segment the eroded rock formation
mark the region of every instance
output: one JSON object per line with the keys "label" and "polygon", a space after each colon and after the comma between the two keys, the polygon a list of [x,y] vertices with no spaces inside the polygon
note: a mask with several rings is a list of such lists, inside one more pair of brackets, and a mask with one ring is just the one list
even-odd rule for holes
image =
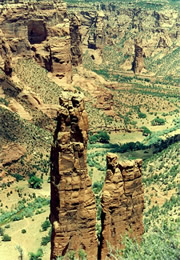
{"label": "eroded rock formation", "polygon": [[26,148],[17,143],[12,143],[5,146],[3,146],[0,152],[0,164],[4,165],[3,166],[12,164],[12,163],[17,161],[22,157],[24,156],[26,152]]}
{"label": "eroded rock formation", "polygon": [[122,248],[122,236],[127,233],[130,237],[135,238],[140,242],[144,229],[143,227],[142,214],[144,207],[144,193],[141,175],[142,160],[138,159],[133,161],[122,162],[118,162],[116,154],[107,154],[107,169],[106,178],[102,194],[102,235],[100,243],[98,255],[97,254],[98,247],[95,230],[96,218],[96,210],[95,199],[91,187],[91,182],[87,170],[86,154],[87,152],[87,136],[88,124],[87,115],[84,109],[84,102],[82,96],[71,94],[65,91],[60,99],[60,108],[57,120],[57,126],[54,137],[51,154],[51,212],[50,219],[53,227],[51,243],[51,259],[55,259],[58,256],[65,255],[68,251],[73,250],[77,252],[81,248],[85,250],[89,259],[99,259],[104,260],[108,255],[108,249],[107,242],[114,248]]}
{"label": "eroded rock formation", "polygon": [[57,122],[57,126],[54,137],[54,142],[51,153],[51,212],[50,219],[53,227],[52,231],[51,248],[51,259],[56,259],[57,256],[65,255],[69,250],[73,250],[77,252],[81,248],[85,250],[89,260],[97,260],[97,241],[95,229],[96,219],[96,209],[95,198],[91,188],[91,181],[88,175],[86,158],[87,160],[87,138],[88,122],[87,115],[84,109],[84,102],[81,96],[68,93],[64,93],[60,100],[61,109],[59,111]]}
{"label": "eroded rock formation", "polygon": [[135,71],[133,72],[138,74],[141,73],[144,68],[144,59],[143,48],[142,48],[140,43],[136,40],[135,43],[135,53],[134,60],[132,66],[132,70]]}
{"label": "eroded rock formation", "polygon": [[[114,49],[114,54],[111,52],[113,66],[118,59],[117,70],[128,71],[132,70],[132,64],[134,59],[135,47],[134,41],[137,36],[141,43],[140,47],[142,48],[146,58],[153,58],[156,54],[160,59],[170,53],[172,57],[169,63],[171,66],[171,70],[168,65],[166,73],[173,74],[178,73],[177,66],[173,66],[174,60],[179,61],[177,57],[173,55],[174,51],[179,52],[180,40],[179,26],[180,14],[176,5],[162,3],[158,2],[158,10],[155,11],[154,6],[151,6],[150,2],[146,3],[144,7],[140,7],[136,1],[122,2],[90,2],[86,3],[84,2],[72,3],[68,3],[68,8],[69,12],[75,12],[78,16],[81,22],[82,42],[84,52],[88,50],[90,57],[94,49],[94,53],[99,50],[103,59],[104,48],[105,46],[105,57],[102,61],[103,66],[104,60],[109,62],[111,57],[106,57],[108,47]],[[147,65],[145,70],[141,73],[145,73],[151,69]],[[155,67],[153,72],[157,72]]]}
{"label": "eroded rock formation", "polygon": [[[39,64],[60,79],[62,79],[67,83],[71,83],[72,73],[72,64],[76,60],[75,66],[81,61],[81,51],[79,50],[77,60],[77,51],[78,47],[74,48],[79,44],[79,36],[77,39],[77,43],[75,42],[76,38],[71,39],[71,33],[73,36],[73,29],[68,18],[66,4],[61,1],[43,1],[41,0],[37,2],[29,1],[20,1],[12,1],[0,2],[0,12],[1,16],[0,21],[0,33],[3,37],[0,41],[0,65],[5,71],[7,75],[11,75],[10,57],[12,57],[12,63],[16,62],[17,58],[21,58],[28,57],[26,58],[34,57]],[[8,56],[8,60],[4,59],[4,55]],[[75,28],[74,26],[75,34],[76,32]],[[70,46],[72,42],[73,46]],[[4,47],[2,50],[2,44]],[[74,49],[76,50],[74,55]]]}
{"label": "eroded rock formation", "polygon": [[117,155],[109,153],[107,156],[107,167],[106,178],[102,194],[102,229],[101,252],[101,259],[104,260],[108,254],[108,242],[113,249],[122,248],[122,236],[127,233],[129,236],[137,239],[139,242],[144,230],[143,226],[142,215],[143,210],[144,206],[144,193],[142,183],[141,173],[142,161],[141,159],[132,161],[122,162],[118,162]]}
{"label": "eroded rock formation", "polygon": [[80,31],[81,27],[81,23],[79,19],[75,14],[71,14],[69,18],[70,20],[70,26],[71,44],[72,61],[72,65],[76,66],[80,64],[82,64],[82,58],[81,41],[81,35]]}

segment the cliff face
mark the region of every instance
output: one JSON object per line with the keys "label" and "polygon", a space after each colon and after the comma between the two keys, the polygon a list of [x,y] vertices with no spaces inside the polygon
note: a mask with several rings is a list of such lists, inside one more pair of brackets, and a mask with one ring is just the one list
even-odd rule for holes
{"label": "cliff face", "polygon": [[[133,1],[130,3],[93,3],[93,5],[90,3],[68,4],[68,8],[69,12],[75,12],[79,17],[81,21],[82,43],[85,49],[103,49],[108,46],[111,47],[117,45],[116,52],[111,61],[114,65],[118,56],[120,57],[118,70],[131,70],[136,53],[137,47],[134,42],[137,37],[141,44],[141,48],[143,49],[143,53],[148,59],[152,59],[154,62],[154,57],[161,59],[169,53],[171,55],[166,58],[170,59],[169,65],[172,65],[172,68],[169,68],[168,73],[174,73],[173,68],[173,62],[178,56],[174,57],[174,51],[180,47],[180,41],[179,26],[180,14],[177,8],[170,5],[164,5],[164,3],[158,5],[157,3],[152,7],[150,3],[147,3],[142,7]],[[110,61],[110,57],[107,57],[107,53],[105,53],[104,61]],[[157,69],[154,67],[154,73]]]}
{"label": "cliff face", "polygon": [[71,44],[72,61],[72,65],[76,66],[80,64],[82,64],[82,57],[81,40],[81,35],[80,31],[81,27],[81,23],[78,17],[74,14],[72,16],[71,14],[69,18],[70,20],[70,26]]}
{"label": "cliff face", "polygon": [[[42,1],[34,2],[22,1],[19,3],[17,1],[4,5],[0,5],[0,12],[1,16],[0,21],[0,29],[6,43],[6,48],[0,51],[1,58],[0,62],[3,69],[8,62],[3,58],[5,51],[5,55],[12,58],[12,63],[16,61],[18,57],[34,57],[37,62],[60,79],[64,79],[67,83],[71,82],[72,72],[72,58],[73,54],[71,52],[74,48],[75,44],[73,40],[73,47],[71,48],[71,33],[73,33],[72,26],[70,32],[70,22],[67,16],[66,8],[66,4],[60,1],[54,2],[46,2]],[[79,53],[79,60],[77,60],[76,65],[79,61],[82,53]]]}
{"label": "cliff face", "polygon": [[51,246],[51,259],[54,259],[58,256],[64,255],[70,250],[75,250],[77,253],[80,248],[86,251],[89,259],[97,259],[97,242],[95,229],[96,219],[96,209],[95,198],[91,188],[91,181],[88,175],[86,158],[87,160],[87,136],[88,122],[87,115],[84,109],[84,102],[81,96],[66,94],[60,100],[61,109],[60,109],[58,117],[57,126],[54,137],[54,142],[51,153],[51,212],[50,219],[53,226]]}
{"label": "cliff face", "polygon": [[108,254],[108,247],[107,242],[111,245],[113,249],[122,248],[122,236],[126,234],[133,238],[136,238],[139,242],[144,230],[142,216],[143,218],[144,198],[144,194],[141,175],[142,160],[129,161],[125,162],[118,162],[116,155],[112,154],[107,154],[107,169],[105,183],[103,188],[102,197],[102,226],[101,255],[101,259],[105,259]]}

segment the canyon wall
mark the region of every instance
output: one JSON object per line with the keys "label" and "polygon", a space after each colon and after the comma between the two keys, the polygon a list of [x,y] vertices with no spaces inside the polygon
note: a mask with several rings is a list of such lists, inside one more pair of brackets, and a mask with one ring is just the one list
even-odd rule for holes
{"label": "canyon wall", "polygon": [[[4,69],[7,75],[11,73],[9,68],[12,63],[17,61],[18,58],[28,58],[33,57],[42,66],[54,75],[60,79],[63,79],[65,82],[70,83],[72,77],[72,60],[76,59],[77,61],[73,65],[77,65],[81,58],[81,52],[78,53],[78,59],[76,58],[77,52],[71,52],[74,48],[75,45],[80,45],[80,42],[75,43],[75,40],[71,41],[71,34],[73,34],[73,29],[77,25],[75,20],[71,26],[71,22],[68,18],[66,4],[60,1],[6,1],[6,3],[1,1],[0,10],[1,15],[0,22],[1,46],[6,46],[0,49],[0,67]],[[4,58],[4,56],[8,57],[8,60]]]}
{"label": "canyon wall", "polygon": [[84,109],[84,101],[80,95],[71,94],[67,92],[63,94],[60,100],[60,104],[61,108],[58,115],[57,126],[54,137],[54,141],[51,153],[51,213],[50,218],[52,225],[51,254],[51,259],[56,259],[57,256],[65,255],[68,251],[73,250],[78,253],[79,248],[85,250],[89,260],[93,260],[97,259],[97,241],[95,229],[96,221],[96,207],[95,198],[91,186],[91,181],[87,169],[87,142],[88,138],[87,134],[88,126],[88,120],[87,115]]}
{"label": "canyon wall", "polygon": [[[132,65],[137,53],[137,46],[135,39],[142,43],[140,46],[143,50],[143,54],[146,58],[161,59],[169,53],[172,54],[172,57],[168,56],[169,62],[173,67],[166,72],[174,74],[178,67],[178,65],[174,68],[173,62],[178,58],[175,52],[179,52],[180,42],[180,35],[179,31],[180,23],[180,12],[176,7],[167,3],[145,3],[141,5],[137,2],[132,1],[125,3],[121,2],[89,3],[68,3],[68,11],[71,12],[76,13],[81,21],[82,44],[83,44],[84,51],[88,49],[90,50],[105,49],[116,46],[114,54],[113,56],[113,52],[109,55],[105,51],[103,64],[107,60],[107,66],[110,60],[110,56],[112,56],[112,63],[114,64],[118,55],[120,60],[118,70],[127,71],[131,71],[135,69]],[[136,63],[136,73],[144,73],[141,68],[142,63],[138,68],[138,63]],[[153,67],[145,68],[152,71]],[[154,62],[153,66],[159,65]],[[156,72],[156,68],[154,68],[154,73]]]}
{"label": "canyon wall", "polygon": [[108,255],[108,244],[112,247],[113,251],[116,249],[123,249],[122,240],[122,236],[128,234],[131,238],[135,238],[139,242],[144,231],[143,222],[144,196],[144,192],[142,184],[142,160],[140,159],[132,161],[123,162],[119,162],[116,155],[109,153],[107,156],[107,169],[105,182],[102,193],[102,227],[101,250],[101,259],[104,260]]}

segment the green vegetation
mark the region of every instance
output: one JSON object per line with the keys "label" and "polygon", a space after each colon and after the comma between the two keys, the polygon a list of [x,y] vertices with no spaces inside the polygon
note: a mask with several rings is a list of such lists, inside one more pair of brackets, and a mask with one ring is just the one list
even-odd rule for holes
{"label": "green vegetation", "polygon": [[148,116],[144,113],[140,112],[138,114],[139,118],[146,118]]}
{"label": "green vegetation", "polygon": [[11,241],[11,237],[7,234],[4,234],[2,238],[2,241],[7,242],[7,241]]}
{"label": "green vegetation", "polygon": [[46,219],[41,225],[41,227],[42,231],[46,231],[51,225],[49,219]]}
{"label": "green vegetation", "polygon": [[18,221],[24,218],[25,217],[32,217],[34,213],[35,214],[39,214],[43,212],[44,212],[43,207],[49,205],[50,201],[48,198],[44,198],[39,196],[37,198],[33,198],[35,199],[31,202],[26,202],[26,200],[24,198],[18,202],[18,204],[15,210],[7,211],[1,210],[0,221],[0,225],[2,225],[8,223],[12,221]]}
{"label": "green vegetation", "polygon": [[83,249],[79,249],[78,256],[79,256],[79,260],[86,260],[87,259],[87,255],[85,251]]}
{"label": "green vegetation", "polygon": [[94,182],[92,187],[95,194],[97,194],[102,190],[103,184],[102,182]]}
{"label": "green vegetation", "polygon": [[28,179],[29,187],[32,188],[37,189],[41,189],[42,187],[43,180],[39,178],[36,176],[31,176],[29,180]]}
{"label": "green vegetation", "polygon": [[0,228],[0,236],[3,236],[4,234],[4,230],[1,226]]}
{"label": "green vegetation", "polygon": [[43,255],[43,250],[40,248],[39,248],[36,253],[34,253],[30,252],[29,255],[29,260],[41,260]]}
{"label": "green vegetation", "polygon": [[96,134],[92,135],[89,136],[89,142],[92,143],[100,142],[101,143],[109,143],[110,138],[109,134],[105,131],[100,131]]}
{"label": "green vegetation", "polygon": [[26,232],[26,229],[22,229],[21,232],[23,234],[27,233]]}
{"label": "green vegetation", "polygon": [[9,102],[4,98],[0,97],[0,103],[6,105],[4,106],[8,106]]}
{"label": "green vegetation", "polygon": [[166,121],[166,120],[162,118],[157,117],[151,121],[151,123],[153,126],[160,125],[164,125]]}
{"label": "green vegetation", "polygon": [[142,129],[143,131],[143,135],[146,136],[151,135],[151,132],[147,127],[143,126]]}
{"label": "green vegetation", "polygon": [[[114,254],[110,246],[110,256],[114,258],[119,260],[122,259],[131,259],[135,260],[144,259],[150,260],[157,259],[162,260],[166,259],[177,260],[179,259],[180,251],[178,238],[178,234],[179,228],[178,223],[171,221],[162,221],[161,225],[154,225],[150,233],[144,235],[142,240],[141,245],[132,240],[127,237],[124,238],[125,249],[121,251],[121,250],[118,251]],[[122,251],[122,256],[121,254]]]}
{"label": "green vegetation", "polygon": [[76,258],[76,252],[72,250],[68,251],[65,255],[66,256],[60,256],[55,259],[58,260],[87,260],[87,256],[86,252],[82,249],[79,249],[78,254],[78,258]]}
{"label": "green vegetation", "polygon": [[42,238],[41,244],[42,246],[46,246],[51,240],[51,234],[52,230],[50,229],[47,235],[43,237]]}

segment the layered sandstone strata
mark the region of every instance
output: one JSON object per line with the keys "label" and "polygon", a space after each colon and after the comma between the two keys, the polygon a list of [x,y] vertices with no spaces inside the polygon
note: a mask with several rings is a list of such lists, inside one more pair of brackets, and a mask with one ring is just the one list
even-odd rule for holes
{"label": "layered sandstone strata", "polygon": [[73,250],[77,252],[81,248],[87,252],[88,259],[94,260],[97,259],[97,242],[95,229],[96,219],[96,209],[95,198],[91,188],[91,181],[88,175],[86,158],[87,160],[87,142],[88,138],[87,134],[88,126],[88,120],[87,115],[84,109],[84,102],[81,96],[68,93],[64,93],[60,100],[61,109],[59,111],[57,122],[57,126],[54,137],[54,141],[51,153],[51,213],[50,218],[52,225],[51,254],[51,259],[56,259],[57,256],[65,255],[68,251]]}
{"label": "layered sandstone strata", "polygon": [[133,238],[136,238],[139,242],[144,230],[142,216],[143,218],[144,198],[144,192],[142,184],[142,175],[141,170],[142,164],[142,160],[140,159],[132,161],[122,162],[118,162],[117,156],[113,154],[109,153],[107,156],[107,167],[106,178],[102,194],[102,226],[101,255],[101,259],[104,260],[108,254],[108,243],[114,249],[122,248],[122,237],[126,234]]}
{"label": "layered sandstone strata", "polygon": [[[3,37],[1,46],[5,41],[5,49],[1,50],[0,47],[0,66],[6,70],[7,74],[11,74],[10,66],[9,62],[16,62],[17,58],[34,57],[37,62],[60,79],[62,79],[66,82],[70,84],[72,76],[72,60],[73,54],[70,50],[74,50],[74,46],[79,45],[79,40],[76,44],[74,38],[72,48],[71,46],[71,32],[73,35],[73,30],[68,18],[66,4],[61,1],[20,1],[12,1],[0,2],[0,33]],[[79,60],[75,63],[77,64],[81,58],[81,52],[78,52]],[[4,55],[9,58],[4,60]],[[76,50],[75,57],[77,54]]]}
{"label": "layered sandstone strata", "polygon": [[80,64],[82,64],[82,57],[81,40],[81,32],[80,34],[81,27],[81,23],[77,15],[73,14],[72,13],[69,17],[70,21],[70,26],[71,44],[72,61],[72,65],[76,66]]}
{"label": "layered sandstone strata", "polygon": [[[128,71],[132,70],[132,64],[134,60],[135,46],[134,41],[137,36],[141,43],[140,47],[142,48],[147,60],[156,57],[156,59],[161,59],[169,53],[173,56],[170,61],[168,56],[169,65],[166,70],[167,74],[178,74],[178,66],[173,65],[174,62],[179,63],[178,57],[173,54],[175,52],[179,53],[180,39],[179,20],[180,22],[180,13],[176,7],[177,4],[170,4],[166,1],[157,3],[158,9],[155,8],[155,4],[151,6],[151,2],[147,3],[142,8],[137,1],[122,2],[124,1],[112,2],[100,2],[87,3],[83,2],[73,3],[68,3],[68,8],[69,12],[76,12],[81,21],[82,43],[84,52],[88,50],[91,55],[94,50],[99,49],[99,51],[106,49],[104,61],[102,58],[102,66],[105,60],[109,63],[110,59],[114,67],[116,59],[118,59],[117,64],[118,62],[117,70]],[[114,48],[114,53],[111,51],[112,57],[106,57],[108,47],[109,45],[109,49]],[[147,62],[146,69],[140,73],[152,72],[152,68],[150,68]],[[157,73],[156,68],[153,68],[153,73]],[[98,57],[96,62],[99,62]]]}

